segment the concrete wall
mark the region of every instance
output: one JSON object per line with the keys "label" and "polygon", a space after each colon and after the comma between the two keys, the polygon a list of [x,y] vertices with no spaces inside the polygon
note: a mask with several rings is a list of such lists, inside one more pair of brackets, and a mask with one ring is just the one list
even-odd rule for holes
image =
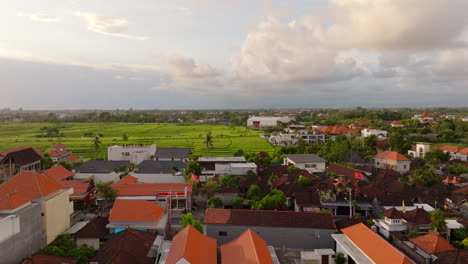
{"label": "concrete wall", "polygon": [[[308,250],[322,248],[334,248],[334,241],[331,236],[331,234],[336,233],[336,230],[300,228],[274,227],[252,226],[222,225],[210,224],[208,223],[206,233],[207,235],[218,240],[218,244],[224,244],[233,240],[240,236],[245,231],[250,228],[266,241],[267,244],[279,249],[283,248],[300,249]],[[220,236],[219,232],[226,232],[227,236]]]}
{"label": "concrete wall", "polygon": [[[297,168],[306,170],[310,172],[321,172],[325,171],[326,167],[326,163],[324,162],[314,162],[300,163],[296,163],[288,158],[285,158],[285,160],[283,162],[284,165],[292,164]],[[314,163],[316,167],[314,168],[310,168],[311,164],[312,166]]]}
{"label": "concrete wall", "polygon": [[77,238],[76,241],[77,246],[81,246],[86,245],[92,247],[96,250],[99,250],[100,246],[100,242],[98,238]]}
{"label": "concrete wall", "polygon": [[408,172],[410,169],[410,165],[411,161],[402,161],[390,160],[378,158],[374,158],[374,163],[375,167],[380,168],[390,168],[402,174]]}
{"label": "concrete wall", "polygon": [[62,190],[42,200],[42,204],[43,216],[42,218],[43,222],[43,226],[46,233],[46,240],[48,244],[52,242],[58,235],[66,231],[70,226],[70,216],[73,212],[73,202],[69,202],[69,194],[68,190]]}
{"label": "concrete wall", "polygon": [[[10,237],[6,240],[0,243],[0,263],[5,264],[18,264],[21,260],[30,256],[40,248],[46,245],[44,240],[42,238],[42,231],[41,208],[40,204],[36,203],[32,203],[16,212],[14,214],[18,216],[20,221],[20,232]],[[1,218],[7,215],[0,214]]]}
{"label": "concrete wall", "polygon": [[94,180],[96,183],[99,182],[110,182],[108,181],[116,182],[120,180],[120,174],[119,174],[115,172],[110,172],[112,173],[76,173],[73,177],[74,180],[82,180],[87,179],[93,176],[94,176]]}
{"label": "concrete wall", "polygon": [[20,217],[17,215],[11,214],[13,215],[4,216],[0,216],[0,242],[6,240],[16,234],[20,232]]}
{"label": "concrete wall", "polygon": [[158,173],[150,174],[136,173],[132,173],[132,176],[138,178],[140,182],[147,183],[185,183],[185,181],[184,176],[177,176],[170,174],[156,174]]}
{"label": "concrete wall", "polygon": [[112,146],[108,148],[108,160],[117,160],[115,161],[123,160],[130,161],[130,162],[138,164],[145,160],[151,159],[154,155],[156,151],[156,144],[146,146]]}

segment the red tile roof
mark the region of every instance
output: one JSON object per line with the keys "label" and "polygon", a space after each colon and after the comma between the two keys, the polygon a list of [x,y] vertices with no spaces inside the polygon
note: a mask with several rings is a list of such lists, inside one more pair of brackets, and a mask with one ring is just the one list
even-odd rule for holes
{"label": "red tile roof", "polygon": [[146,183],[115,183],[110,186],[119,191],[119,196],[153,196],[159,192],[168,192],[172,189],[172,192],[183,192],[187,186],[188,193],[191,194],[192,192],[193,184],[189,183],[158,184]]}
{"label": "red tile roof", "polygon": [[53,167],[42,172],[44,173],[44,174],[54,180],[59,181],[65,180],[65,179],[73,177],[75,174],[64,167],[62,165],[58,165],[58,166]]}
{"label": "red tile roof", "polygon": [[462,148],[458,150],[458,154],[468,155],[468,148]]}
{"label": "red tile roof", "polygon": [[174,264],[178,263],[181,259],[185,259],[192,264],[217,264],[217,243],[216,239],[211,238],[200,233],[200,232],[190,225],[188,225],[173,238],[172,243],[166,262],[168,264]]}
{"label": "red tile roof", "polygon": [[69,181],[61,181],[61,185],[62,184],[68,187],[73,188],[73,194],[71,195],[84,195],[88,193],[88,190],[90,186],[90,181],[78,180],[73,180]]}
{"label": "red tile roof", "polygon": [[403,161],[407,161],[411,160],[401,154],[397,152],[391,151],[385,151],[383,152],[378,154],[374,157],[378,158],[390,160]]}
{"label": "red tile roof", "polygon": [[70,154],[70,160],[73,161],[77,160],[79,158],[75,156],[76,155]]}
{"label": "red tile roof", "polygon": [[390,219],[405,219],[403,213],[394,208],[391,208],[391,209],[384,211],[383,214],[386,217]]}
{"label": "red tile roof", "polygon": [[50,157],[60,157],[65,155],[69,153],[68,152],[60,150],[61,149],[54,149],[50,151],[49,152]]}
{"label": "red tile roof", "polygon": [[[11,178],[1,185],[0,186],[0,197],[9,197],[10,201],[2,203],[5,208],[0,207],[0,210],[13,209],[11,206],[19,206],[29,201],[40,198],[44,197],[50,194],[58,191],[62,189],[67,189],[67,187],[51,179],[46,176],[36,172],[31,172],[21,172]],[[15,194],[17,193],[20,195],[13,198],[11,194]]]}
{"label": "red tile roof", "polygon": [[378,235],[363,224],[359,223],[350,227],[345,228],[341,230],[359,249],[375,263],[384,264],[411,264],[415,263],[407,257]]}
{"label": "red tile roof", "polygon": [[447,145],[443,145],[439,146],[435,146],[432,148],[440,149],[444,150],[444,151],[456,153],[461,149],[460,147]]}
{"label": "red tile roof", "polygon": [[4,157],[10,153],[12,152],[16,152],[22,150],[32,148],[38,155],[43,156],[44,154],[44,153],[37,150],[29,146],[27,147],[22,147],[8,150],[2,151],[0,151],[0,157]]}
{"label": "red tile roof", "polygon": [[400,126],[403,125],[400,121],[396,121],[396,120],[392,122],[391,121],[391,125],[396,125]]}
{"label": "red tile roof", "polygon": [[145,200],[116,200],[112,209],[109,217],[109,221],[114,221],[137,222],[154,222],[159,220],[164,213],[165,209],[150,202]]}
{"label": "red tile roof", "polygon": [[103,238],[107,235],[109,234],[109,229],[106,228],[106,226],[109,222],[107,217],[98,216],[87,223],[84,227],[77,231],[74,235],[75,238]]}
{"label": "red tile roof", "polygon": [[52,148],[57,149],[65,149],[69,147],[61,143],[58,143],[53,146],[52,147]]}
{"label": "red tile roof", "polygon": [[2,192],[1,188],[0,191],[0,210],[12,210],[33,200],[35,200],[31,197],[22,195],[23,194],[15,192],[13,193],[8,193]]}
{"label": "red tile roof", "polygon": [[204,222],[208,224],[227,224],[232,225],[255,226],[287,227],[325,229],[336,229],[332,215],[328,213],[304,212],[280,211],[256,210],[226,209],[214,209],[210,208],[206,210]]}
{"label": "red tile roof", "polygon": [[421,208],[417,208],[412,210],[411,210],[404,213],[405,219],[409,222],[420,225],[425,225],[430,224],[431,220],[428,212]]}
{"label": "red tile roof", "polygon": [[126,176],[117,182],[118,183],[136,183],[138,180],[139,179],[131,175],[128,175]]}
{"label": "red tile roof", "polygon": [[31,258],[32,262],[30,263],[35,264],[77,264],[79,260],[80,259],[72,258],[68,258],[56,256],[41,254],[34,254]]}
{"label": "red tile roof", "polygon": [[430,254],[436,253],[453,250],[456,248],[453,246],[446,240],[442,237],[435,233],[431,232],[431,233],[413,238],[410,238],[409,240],[425,251]]}
{"label": "red tile roof", "polygon": [[247,264],[273,264],[273,261],[269,251],[266,243],[263,239],[250,229],[248,229],[236,239],[232,241],[221,246],[221,264],[236,264],[240,263]]}
{"label": "red tile roof", "polygon": [[320,131],[322,133],[328,133],[334,135],[338,135],[351,133],[355,133],[358,131],[356,130],[347,128],[343,126],[339,125],[335,126],[327,126],[323,127]]}

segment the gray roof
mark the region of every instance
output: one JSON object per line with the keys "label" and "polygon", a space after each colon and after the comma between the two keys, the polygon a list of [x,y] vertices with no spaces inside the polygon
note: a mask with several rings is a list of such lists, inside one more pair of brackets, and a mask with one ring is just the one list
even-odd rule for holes
{"label": "gray roof", "polygon": [[312,162],[316,163],[323,162],[327,162],[326,160],[314,154],[286,154],[285,156],[289,159],[297,163],[303,163]]}
{"label": "gray roof", "polygon": [[184,162],[180,161],[165,161],[147,160],[143,160],[138,166],[138,170],[134,173],[139,174],[151,174],[156,173],[171,174],[174,172],[172,168],[174,166],[178,168],[180,170],[186,168],[186,164]]}
{"label": "gray roof", "polygon": [[192,155],[192,152],[190,148],[158,148],[155,153],[154,157],[157,158],[188,158],[191,153]]}
{"label": "gray roof", "polygon": [[199,157],[198,160],[198,162],[220,162],[224,163],[237,162],[246,162],[246,159],[243,157]]}
{"label": "gray roof", "polygon": [[80,173],[110,173],[114,171],[114,169],[119,168],[126,166],[130,166],[132,164],[128,161],[120,161],[100,160],[89,160],[77,168],[76,168],[75,172]]}

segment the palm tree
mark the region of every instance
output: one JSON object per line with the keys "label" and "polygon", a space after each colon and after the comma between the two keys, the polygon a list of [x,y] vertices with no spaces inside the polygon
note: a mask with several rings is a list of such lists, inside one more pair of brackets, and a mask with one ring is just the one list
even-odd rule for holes
{"label": "palm tree", "polygon": [[205,141],[207,149],[210,149],[208,148],[212,147],[212,136],[211,132],[208,132],[206,135],[206,139]]}

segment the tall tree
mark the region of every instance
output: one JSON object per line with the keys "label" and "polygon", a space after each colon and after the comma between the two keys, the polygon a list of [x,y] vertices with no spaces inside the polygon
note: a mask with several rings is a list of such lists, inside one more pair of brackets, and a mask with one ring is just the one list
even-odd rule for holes
{"label": "tall tree", "polygon": [[207,134],[206,133],[205,142],[207,149],[211,148],[213,145],[212,146],[213,141],[212,138],[212,134],[213,133],[209,132]]}
{"label": "tall tree", "polygon": [[182,227],[187,227],[185,226],[191,225],[201,233],[203,234],[204,232],[203,228],[199,220],[194,219],[192,213],[188,213],[186,214],[182,214],[182,218],[180,222],[180,225],[181,223]]}
{"label": "tall tree", "polygon": [[443,213],[441,210],[437,209],[429,213],[431,221],[430,225],[432,230],[437,233],[440,234],[441,234],[447,231],[447,226],[445,222],[445,218]]}

